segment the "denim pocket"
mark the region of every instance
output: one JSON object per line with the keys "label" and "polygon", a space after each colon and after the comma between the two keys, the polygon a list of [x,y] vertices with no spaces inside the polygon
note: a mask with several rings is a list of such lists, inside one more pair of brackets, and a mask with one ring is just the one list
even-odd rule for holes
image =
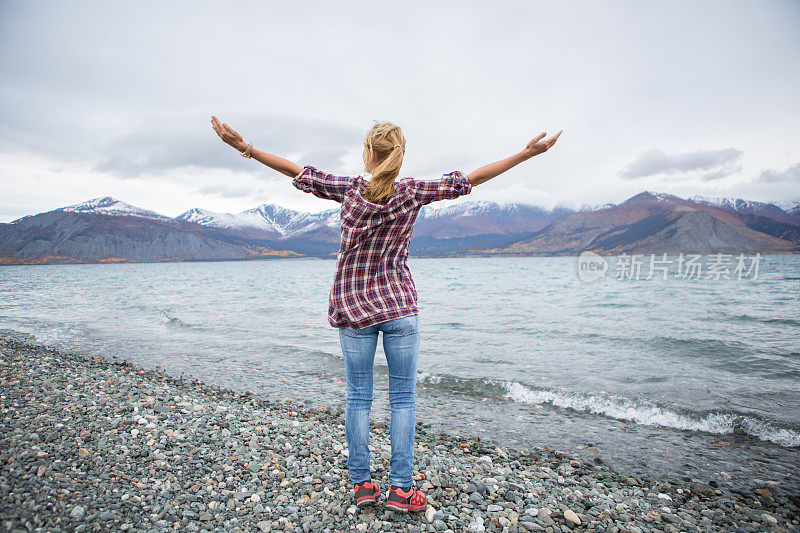
{"label": "denim pocket", "polygon": [[411,335],[417,333],[419,330],[419,315],[413,315],[411,316],[398,318],[389,321],[384,330],[384,333],[403,336]]}
{"label": "denim pocket", "polygon": [[378,330],[377,325],[372,325],[359,329],[355,329],[348,327],[343,327],[339,328],[341,334],[350,337],[355,337],[355,338],[368,336],[376,334]]}
{"label": "denim pocket", "polygon": [[350,337],[357,337],[359,336],[358,331],[351,328],[345,327],[339,329],[340,333],[341,334]]}

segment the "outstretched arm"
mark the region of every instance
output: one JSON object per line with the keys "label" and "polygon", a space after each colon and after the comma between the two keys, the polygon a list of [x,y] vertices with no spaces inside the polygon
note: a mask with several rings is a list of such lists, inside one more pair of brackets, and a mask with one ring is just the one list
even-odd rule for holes
{"label": "outstretched arm", "polygon": [[[295,177],[304,169],[294,163],[283,158],[260,150],[253,147],[251,151],[252,158],[269,167],[277,171],[290,177]],[[243,152],[248,148],[249,144],[243,140],[242,136],[225,123],[220,123],[216,116],[211,117],[212,126],[215,131],[224,142],[241,152]]]}
{"label": "outstretched arm", "polygon": [[544,140],[546,133],[542,133],[529,142],[527,146],[520,152],[499,161],[483,166],[467,175],[471,184],[474,186],[485,182],[505,172],[518,164],[527,160],[534,156],[544,152],[554,145],[563,130],[548,139]]}

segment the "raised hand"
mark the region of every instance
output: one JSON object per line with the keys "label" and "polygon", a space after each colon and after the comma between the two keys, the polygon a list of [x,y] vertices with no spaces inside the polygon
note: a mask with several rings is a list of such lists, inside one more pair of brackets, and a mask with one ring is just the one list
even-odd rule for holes
{"label": "raised hand", "polygon": [[528,143],[521,153],[525,156],[526,159],[542,153],[546,151],[553,146],[563,131],[562,129],[556,134],[548,139],[544,139],[546,133],[544,132],[538,135]]}
{"label": "raised hand", "polygon": [[242,136],[225,123],[220,123],[216,116],[211,116],[212,127],[219,137],[227,144],[241,152],[245,150],[249,145],[244,141]]}

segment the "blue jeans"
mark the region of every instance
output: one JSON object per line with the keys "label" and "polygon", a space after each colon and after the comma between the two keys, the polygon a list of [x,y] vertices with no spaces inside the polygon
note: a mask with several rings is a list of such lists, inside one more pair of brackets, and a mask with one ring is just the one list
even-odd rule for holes
{"label": "blue jeans", "polygon": [[369,430],[369,415],[373,398],[373,365],[379,331],[383,332],[383,346],[389,370],[389,382],[391,462],[390,481],[392,485],[407,487],[412,484],[413,456],[415,429],[415,396],[416,370],[420,343],[419,316],[415,315],[389,320],[361,329],[339,328],[341,346],[344,359],[347,384],[347,398],[345,418],[345,426],[348,449],[348,466],[351,482],[356,484],[370,479]]}

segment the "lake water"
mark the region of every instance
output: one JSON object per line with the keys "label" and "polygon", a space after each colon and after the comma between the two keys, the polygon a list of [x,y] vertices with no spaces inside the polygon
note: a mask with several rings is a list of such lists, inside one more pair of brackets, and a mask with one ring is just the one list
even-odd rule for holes
{"label": "lake water", "polygon": [[[762,487],[798,492],[797,466],[800,458],[800,256],[766,256],[761,258],[757,279],[688,279],[620,280],[610,276],[590,284],[579,280],[576,257],[409,258],[419,297],[421,332],[417,418],[439,430],[466,435],[478,435],[519,447],[548,446],[591,460],[598,449],[604,461],[632,474],[667,480],[711,482],[722,487]],[[344,373],[337,330],[326,323],[327,300],[336,262],[324,260],[280,260],[272,261],[0,267],[0,333],[71,351],[127,360],[145,368],[162,364],[169,373],[254,392],[275,399],[290,398],[316,405],[344,405]],[[378,343],[373,419],[388,416],[386,362]]]}

